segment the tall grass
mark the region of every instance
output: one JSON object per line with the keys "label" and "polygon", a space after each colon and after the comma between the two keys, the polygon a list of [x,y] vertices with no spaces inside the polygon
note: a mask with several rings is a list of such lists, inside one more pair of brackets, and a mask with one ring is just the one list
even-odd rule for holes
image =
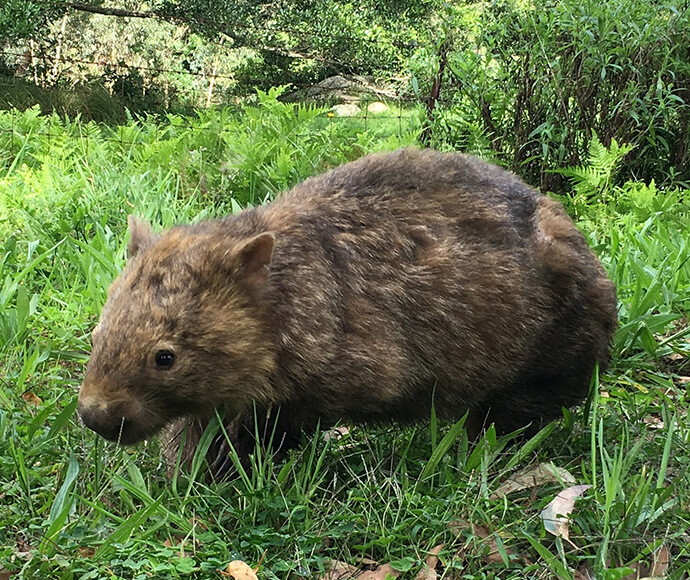
{"label": "tall grass", "polygon": [[[26,578],[213,578],[231,560],[239,558],[259,567],[261,578],[320,576],[333,558],[356,564],[363,557],[391,563],[411,578],[419,571],[429,549],[443,542],[442,571],[448,577],[580,577],[586,569],[598,578],[621,578],[627,566],[649,564],[662,545],[671,551],[670,578],[690,574],[688,539],[690,488],[690,425],[686,416],[689,337],[687,319],[690,278],[687,191],[658,191],[652,183],[607,190],[607,204],[567,200],[592,246],[600,255],[619,290],[621,327],[615,336],[613,367],[596,381],[589,413],[573,412],[529,442],[514,443],[489,431],[479,445],[470,445],[461,425],[439,425],[432,416],[427,426],[356,428],[338,440],[313,437],[281,464],[257,455],[253,471],[221,485],[181,472],[168,479],[155,442],[125,449],[106,443],[80,425],[75,415],[77,387],[89,349],[89,337],[110,283],[123,264],[126,214],[135,212],[162,227],[234,211],[247,203],[260,203],[307,176],[366,153],[413,143],[417,127],[369,132],[330,122],[318,110],[281,105],[274,94],[261,94],[258,108],[203,113],[191,120],[173,117],[161,122],[134,121],[116,129],[28,113],[0,113],[0,129],[22,127],[13,133],[0,131],[0,543],[0,567]],[[593,484],[593,492],[578,503],[569,531],[575,547],[546,535],[538,514],[563,486],[555,481],[496,500],[492,495],[500,483],[520,470],[543,460],[568,469],[579,482]],[[448,524],[459,519],[468,523],[459,533]],[[499,557],[488,558],[492,541]]]}

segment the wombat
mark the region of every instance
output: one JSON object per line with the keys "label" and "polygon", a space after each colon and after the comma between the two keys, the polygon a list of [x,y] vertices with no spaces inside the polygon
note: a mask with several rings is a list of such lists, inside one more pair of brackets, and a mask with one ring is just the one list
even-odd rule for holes
{"label": "wombat", "polygon": [[[112,285],[99,323],[93,332],[93,348],[79,396],[79,412],[85,424],[106,438],[132,445],[167,427],[166,454],[173,461],[179,450],[182,426],[189,426],[181,456],[188,459],[210,417],[223,408],[229,438],[246,461],[271,409],[278,409],[272,445],[283,450],[300,443],[300,434],[337,423],[428,420],[433,405],[439,418],[458,418],[469,411],[468,425],[475,431],[492,422],[501,434],[527,426],[537,429],[586,397],[595,365],[606,366],[610,341],[617,324],[617,302],[613,283],[559,203],[533,190],[507,171],[467,155],[407,149],[368,156],[308,180],[266,205],[213,221],[176,227],[156,237],[149,226],[130,217],[129,262]],[[223,476],[231,465],[222,433],[211,447],[208,457],[214,477]]]}

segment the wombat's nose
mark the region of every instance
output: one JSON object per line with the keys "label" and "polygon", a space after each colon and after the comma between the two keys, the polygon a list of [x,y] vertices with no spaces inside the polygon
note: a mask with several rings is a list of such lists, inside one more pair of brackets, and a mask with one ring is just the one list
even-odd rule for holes
{"label": "wombat's nose", "polygon": [[114,405],[92,404],[87,404],[80,402],[78,408],[78,412],[85,425],[106,439],[114,441],[122,440],[126,424],[125,418],[122,412],[122,406],[116,403]]}

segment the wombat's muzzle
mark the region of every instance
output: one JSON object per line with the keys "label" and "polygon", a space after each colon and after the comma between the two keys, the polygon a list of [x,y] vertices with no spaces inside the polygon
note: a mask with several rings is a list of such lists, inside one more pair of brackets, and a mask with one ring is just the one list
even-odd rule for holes
{"label": "wombat's muzzle", "polygon": [[126,418],[124,411],[125,404],[115,402],[106,406],[95,404],[87,404],[80,402],[78,408],[78,412],[85,425],[106,439],[125,445],[133,444],[143,439],[147,436],[140,427]]}

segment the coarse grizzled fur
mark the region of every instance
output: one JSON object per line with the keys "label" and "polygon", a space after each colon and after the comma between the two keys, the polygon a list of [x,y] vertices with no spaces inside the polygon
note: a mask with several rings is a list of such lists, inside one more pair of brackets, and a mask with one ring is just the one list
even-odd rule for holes
{"label": "coarse grizzled fur", "polygon": [[[491,422],[503,433],[528,425],[535,429],[585,399],[596,362],[605,367],[617,318],[615,289],[601,265],[559,203],[531,189],[509,172],[467,155],[408,149],[371,155],[307,180],[271,203],[218,220],[176,227],[156,237],[148,225],[130,218],[130,260],[114,284],[93,337],[93,350],[80,393],[80,412],[85,423],[107,438],[129,444],[148,438],[165,427],[166,456],[176,458],[184,424],[190,424],[182,459],[188,458],[215,409],[224,408],[228,433],[245,461],[254,448],[254,415],[263,421],[268,409],[280,407],[274,444],[284,450],[299,443],[300,433],[339,422],[422,421],[430,416],[432,404],[440,418],[459,418],[469,409],[469,424],[474,431]],[[208,456],[214,476],[223,476],[230,464],[222,437],[213,443]]]}

